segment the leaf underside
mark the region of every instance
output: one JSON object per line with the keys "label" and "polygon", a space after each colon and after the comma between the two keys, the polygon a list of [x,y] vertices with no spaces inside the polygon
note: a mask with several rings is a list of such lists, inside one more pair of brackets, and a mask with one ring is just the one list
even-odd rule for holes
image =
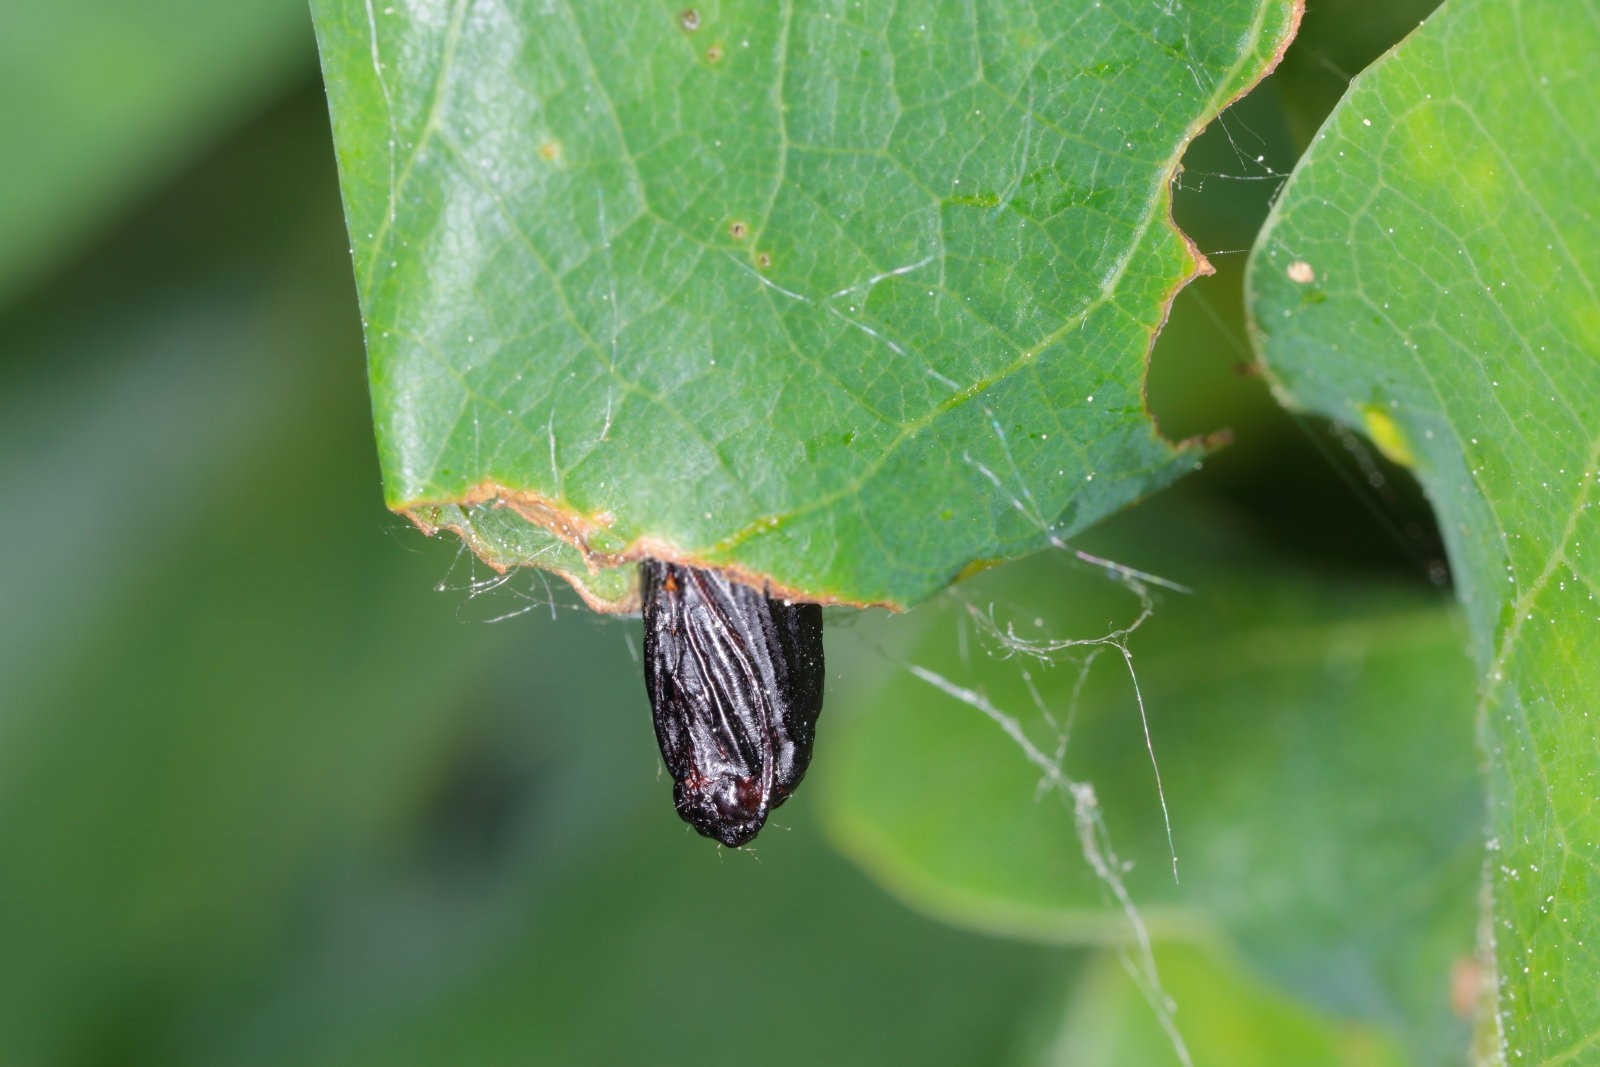
{"label": "leaf underside", "polygon": [[1170,224],[1168,183],[1187,140],[1276,61],[1300,14],[1288,0],[1228,0],[1196,5],[1114,2],[704,3],[394,3],[313,2],[367,337],[374,412],[388,503],[426,528],[454,528],[493,566],[536,564],[569,575],[596,607],[627,610],[635,592],[629,560],[645,554],[719,567],[809,600],[907,605],[934,593],[972,561],[1017,555],[1113,511],[1191,468],[1195,457],[1159,438],[1142,402],[1145,356],[1175,291],[1206,264]]}

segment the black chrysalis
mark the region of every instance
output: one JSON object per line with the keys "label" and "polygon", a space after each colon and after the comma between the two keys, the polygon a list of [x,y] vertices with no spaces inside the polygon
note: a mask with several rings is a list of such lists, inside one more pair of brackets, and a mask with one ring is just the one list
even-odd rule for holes
{"label": "black chrysalis", "polygon": [[755,838],[770,811],[791,796],[809,765],[822,698],[824,670],[821,606],[786,602],[715,572],[651,559],[641,563],[645,678],[661,753],[674,781],[674,803],[679,815],[700,833],[735,848]]}

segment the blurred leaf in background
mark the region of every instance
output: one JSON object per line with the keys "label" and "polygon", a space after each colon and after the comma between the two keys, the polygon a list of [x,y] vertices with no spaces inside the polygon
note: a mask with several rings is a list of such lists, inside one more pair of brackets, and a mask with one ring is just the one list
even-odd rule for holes
{"label": "blurred leaf in background", "polygon": [[[1448,998],[1452,966],[1473,955],[1482,816],[1472,716],[1472,681],[1453,604],[1440,593],[1350,573],[1333,585],[1316,561],[1255,533],[1184,486],[1105,524],[1079,542],[1193,587],[1193,594],[1162,593],[1149,619],[1127,638],[1138,689],[1117,645],[1059,646],[1063,640],[1092,638],[1136,619],[1140,604],[1127,590],[1057,552],[967,581],[930,609],[863,630],[848,648],[885,647],[890,672],[840,665],[866,684],[834,689],[847,711],[818,767],[836,840],[886,885],[930,913],[980,929],[1068,945],[1126,944],[1136,970],[1144,965],[1113,885],[1086,856],[1077,797],[1042,792],[1050,775],[972,701],[988,705],[1073,780],[1093,786],[1105,838],[1093,845],[1127,889],[1151,938],[1226,950],[1311,1010],[1387,1027],[1421,1062],[1452,1063],[1468,1037]],[[1163,783],[1160,792],[1142,734],[1141,711],[1146,712]],[[1201,1048],[1196,1062],[1229,1063],[1225,1048]],[[1306,1062],[1300,1045],[1279,1047],[1277,1062]],[[1181,1030],[1195,1011],[1175,994]],[[1168,810],[1181,883],[1169,863]]]}
{"label": "blurred leaf in background", "polygon": [[[1194,1063],[1226,1067],[1278,1067],[1289,1062],[1299,1067],[1395,1067],[1412,1061],[1395,1040],[1373,1028],[1342,1022],[1311,1010],[1256,979],[1222,953],[1191,946],[1164,946],[1155,955],[1164,990],[1172,999]],[[1042,1022],[1029,1063],[1045,1067],[1110,1067],[1177,1062],[1170,1035],[1164,1031],[1146,993],[1130,975],[1125,960],[1108,951],[1099,955]]]}

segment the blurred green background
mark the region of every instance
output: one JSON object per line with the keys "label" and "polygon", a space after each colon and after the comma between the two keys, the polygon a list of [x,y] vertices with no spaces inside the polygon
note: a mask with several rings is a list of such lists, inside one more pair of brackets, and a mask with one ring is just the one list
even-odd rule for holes
{"label": "blurred green background", "polygon": [[[26,6],[0,46],[0,141],[10,164],[0,172],[0,425],[10,498],[0,556],[8,602],[0,638],[0,1064],[909,1063],[1165,1063],[1174,1054],[1111,955],[1034,938],[981,935],[924,917],[890,896],[835,848],[819,780],[783,810],[751,854],[717,850],[677,822],[648,723],[633,620],[598,619],[533,575],[479,590],[490,574],[447,541],[430,541],[382,510],[365,390],[358,316],[308,15],[294,2],[76,4]],[[1172,438],[1231,428],[1235,442],[1182,490],[1142,506],[1134,527],[1161,528],[1166,516],[1208,514],[1335,583],[1375,583],[1433,603],[1443,571],[1426,508],[1403,477],[1277,409],[1250,373],[1238,306],[1243,256],[1278,181],[1350,75],[1417,21],[1426,5],[1343,3],[1314,9],[1284,69],[1194,146],[1179,184],[1179,218],[1220,270],[1182,296],[1154,357],[1151,403]],[[817,775],[825,777],[830,733],[875,715],[875,694],[898,672],[893,621],[835,616]],[[1317,1061],[1390,1062],[1381,1041],[1344,1029]],[[1169,956],[1172,980],[1202,996],[1225,985],[1185,948]],[[1077,595],[1085,578],[1065,571],[1039,598]],[[1272,1048],[1244,1030],[1207,1047]],[[1204,799],[1188,800],[1179,820],[1205,820]],[[1160,546],[1132,563],[1160,570]]]}

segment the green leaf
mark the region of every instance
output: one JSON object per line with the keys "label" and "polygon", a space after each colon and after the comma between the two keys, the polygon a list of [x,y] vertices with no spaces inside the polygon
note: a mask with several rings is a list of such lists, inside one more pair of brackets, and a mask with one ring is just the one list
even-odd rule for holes
{"label": "green leaf", "polygon": [[[1195,1067],[1394,1067],[1411,1062],[1390,1038],[1369,1028],[1324,1017],[1252,978],[1242,967],[1219,954],[1186,945],[1166,947],[1156,954],[1164,989],[1177,1005],[1186,1048]],[[1171,1040],[1150,1008],[1146,995],[1117,954],[1106,951],[1085,971],[1032,1063],[1045,1067],[1120,1067],[1131,1064],[1175,1063]]]}
{"label": "green leaf", "polygon": [[[906,667],[878,691],[836,690],[834,705],[871,711],[832,724],[816,769],[837,839],[869,872],[918,907],[963,924],[1021,937],[1078,943],[1129,939],[1131,925],[1086,857],[1073,805],[1035,788],[1046,775],[1001,727],[951,693],[967,689],[1012,719],[1047,758],[1067,733],[1064,771],[1095,791],[1109,849],[1133,867],[1121,877],[1153,939],[1222,940],[1273,982],[1326,1010],[1386,1025],[1426,1058],[1458,1056],[1466,1037],[1445,996],[1452,963],[1472,953],[1481,814],[1470,710],[1471,679],[1456,618],[1442,599],[1357,575],[1333,582],[1210,505],[1170,492],[1098,530],[1085,546],[1194,586],[1193,595],[1164,594],[1128,642],[1165,791],[1158,793],[1128,669],[1116,646],[1069,647],[1044,664],[989,633],[988,619],[1030,642],[1093,638],[1134,619],[1140,607],[1130,594],[1056,552],[986,574],[908,617],[886,620],[852,645],[885,645],[889,659]],[[1169,810],[1181,884],[1174,883],[1162,806]],[[1083,656],[1099,651],[1079,692]],[[883,678],[882,670],[850,669],[846,676]]]}
{"label": "green leaf", "polygon": [[905,605],[930,595],[973,561],[1036,548],[1046,523],[1072,532],[1176,477],[1194,461],[1159,438],[1142,405],[1143,360],[1174,291],[1205,265],[1169,223],[1169,179],[1188,139],[1275,61],[1299,13],[1290,0],[1229,0],[1197,5],[1075,1],[856,5],[808,0],[474,6],[316,0],[314,6],[366,329],[376,425],[388,503],[427,527],[454,527],[493,565],[541,564],[578,578],[592,602],[628,607],[632,576],[593,583],[588,575],[647,553],[719,566],[816,600]]}
{"label": "green leaf", "polygon": [[1518,1063],[1580,1063],[1600,1054],[1600,806],[1595,799],[1600,766],[1593,715],[1600,702],[1600,512],[1595,509],[1600,446],[1600,135],[1594,103],[1594,56],[1600,53],[1600,7],[1538,0],[1514,4],[1452,0],[1419,31],[1358,79],[1295,173],[1253,255],[1249,297],[1261,351],[1286,402],[1365,428],[1380,449],[1413,467],[1439,515],[1482,676],[1479,709],[1491,794],[1488,869],[1493,915],[1486,929],[1496,962],[1501,1056]]}

